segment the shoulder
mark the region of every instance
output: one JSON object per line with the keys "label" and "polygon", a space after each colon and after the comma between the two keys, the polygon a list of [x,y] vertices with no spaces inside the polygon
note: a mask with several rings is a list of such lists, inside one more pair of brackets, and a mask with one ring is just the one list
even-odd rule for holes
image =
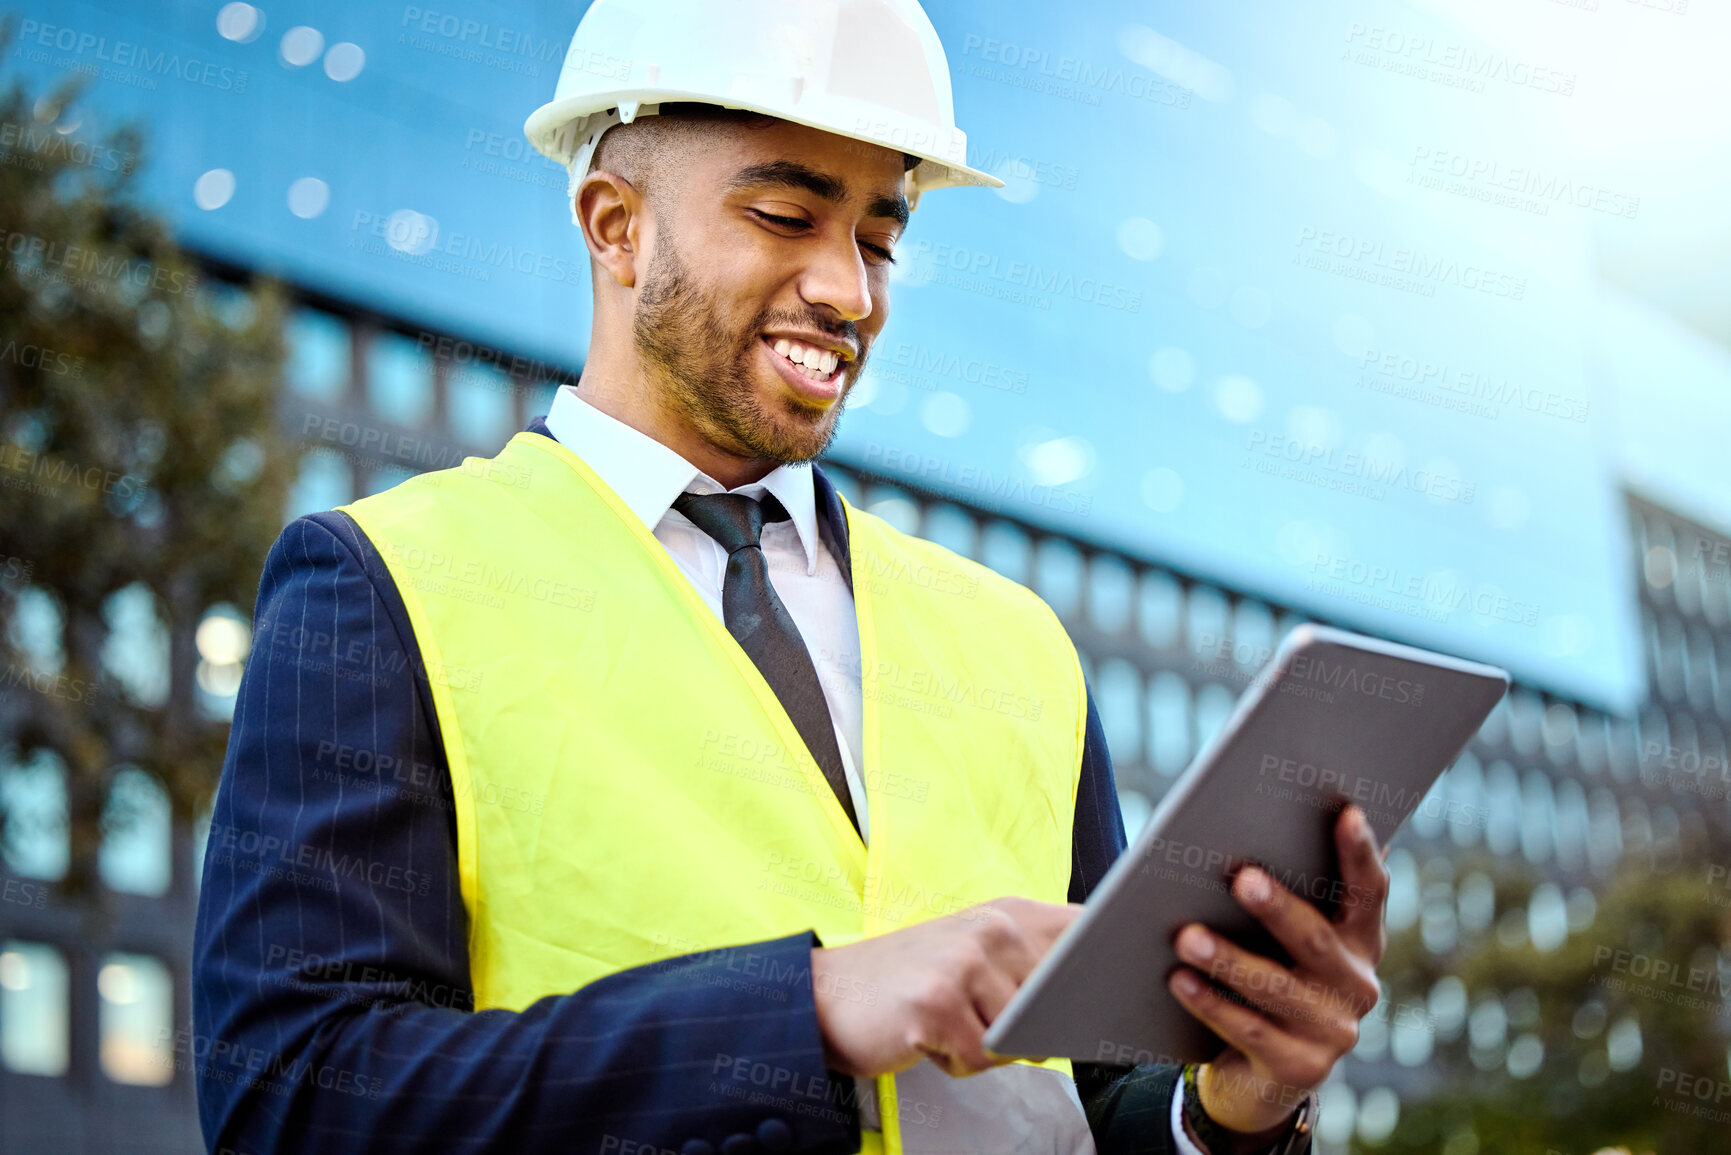
{"label": "shoulder", "polygon": [[285,526],[267,554],[260,583],[254,625],[255,642],[280,641],[285,634],[302,638],[301,645],[317,642],[321,633],[332,643],[339,636],[349,639],[365,634],[369,648],[405,650],[409,664],[419,659],[403,600],[379,551],[355,521],[341,510],[328,510],[297,517]]}
{"label": "shoulder", "polygon": [[315,574],[334,579],[370,583],[385,572],[377,550],[352,518],[338,510],[327,510],[296,517],[283,528],[267,554],[261,586],[261,598],[271,584],[295,577],[305,578]]}

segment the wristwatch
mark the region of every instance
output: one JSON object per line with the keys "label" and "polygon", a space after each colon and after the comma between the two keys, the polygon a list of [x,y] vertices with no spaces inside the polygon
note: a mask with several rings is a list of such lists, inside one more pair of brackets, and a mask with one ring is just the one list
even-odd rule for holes
{"label": "wristwatch", "polygon": [[[1198,1064],[1191,1063],[1183,1067],[1182,1118],[1186,1129],[1208,1155],[1235,1155],[1244,1150],[1245,1135],[1222,1127],[1206,1114],[1201,1101],[1197,1081]],[[1311,1090],[1300,1105],[1286,1131],[1272,1142],[1272,1146],[1256,1149],[1259,1155],[1305,1155],[1309,1152],[1319,1104],[1317,1093]]]}

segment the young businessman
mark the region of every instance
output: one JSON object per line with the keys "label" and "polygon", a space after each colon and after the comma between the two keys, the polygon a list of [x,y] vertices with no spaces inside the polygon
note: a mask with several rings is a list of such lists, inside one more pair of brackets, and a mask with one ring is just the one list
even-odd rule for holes
{"label": "young businessman", "polygon": [[1240,872],[1232,889],[1296,960],[1289,968],[1187,927],[1172,992],[1229,1044],[1181,1086],[1178,1066],[1009,1062],[985,1051],[981,1036],[1125,844],[1109,759],[1073,647],[1049,609],[1024,588],[845,503],[812,462],[832,440],[843,404],[888,316],[888,270],[930,157],[746,107],[668,100],[625,121],[613,108],[575,163],[573,213],[593,262],[594,322],[583,380],[499,452],[290,525],[268,557],[200,894],[194,1021],[201,1114],[212,1149],[358,1151],[1210,1151],[1303,1151],[1320,1086],[1376,1000],[1385,874],[1373,836],[1354,808],[1336,826],[1348,903],[1332,921],[1255,869]]}

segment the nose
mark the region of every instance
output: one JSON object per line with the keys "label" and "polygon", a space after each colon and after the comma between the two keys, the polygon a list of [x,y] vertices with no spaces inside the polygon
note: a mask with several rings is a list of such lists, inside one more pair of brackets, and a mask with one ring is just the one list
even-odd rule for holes
{"label": "nose", "polygon": [[842,319],[857,322],[871,315],[874,305],[867,267],[854,239],[848,236],[814,249],[812,260],[801,279],[800,294],[808,304],[831,309]]}

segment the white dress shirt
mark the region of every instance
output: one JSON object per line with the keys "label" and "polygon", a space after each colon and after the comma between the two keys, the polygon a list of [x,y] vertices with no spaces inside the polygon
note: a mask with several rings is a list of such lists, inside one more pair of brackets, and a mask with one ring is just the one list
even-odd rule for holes
{"label": "white dress shirt", "polygon": [[724,619],[722,598],[727,555],[721,545],[671,506],[682,492],[705,494],[728,492],[760,499],[765,492],[775,494],[791,518],[764,525],[761,540],[770,582],[792,618],[812,659],[837,736],[839,751],[863,839],[869,836],[865,788],[861,777],[863,714],[858,631],[853,598],[817,514],[810,463],[779,465],[760,481],[729,490],[661,442],[588,404],[570,384],[559,388],[545,420],[552,437],[581,457],[666,548],[672,558],[719,620]]}
{"label": "white dress shirt", "polygon": [[[544,422],[555,439],[578,455],[651,531],[719,620],[724,620],[722,597],[727,555],[719,544],[671,506],[680,493],[736,493],[758,499],[772,492],[790,514],[790,519],[764,525],[761,540],[771,583],[791,615],[811,655],[838,739],[838,746],[862,837],[869,837],[865,788],[861,776],[863,714],[858,626],[852,593],[828,544],[828,530],[817,514],[810,463],[779,465],[760,481],[729,490],[664,444],[588,404],[570,384],[558,389]],[[881,1129],[872,1080],[858,1081],[863,1130]],[[1202,1155],[1183,1132],[1176,1093],[1169,1122],[1180,1155]],[[952,1088],[945,1076],[932,1082],[927,1094],[941,1103]],[[923,1060],[908,1076],[930,1078],[930,1060]]]}

